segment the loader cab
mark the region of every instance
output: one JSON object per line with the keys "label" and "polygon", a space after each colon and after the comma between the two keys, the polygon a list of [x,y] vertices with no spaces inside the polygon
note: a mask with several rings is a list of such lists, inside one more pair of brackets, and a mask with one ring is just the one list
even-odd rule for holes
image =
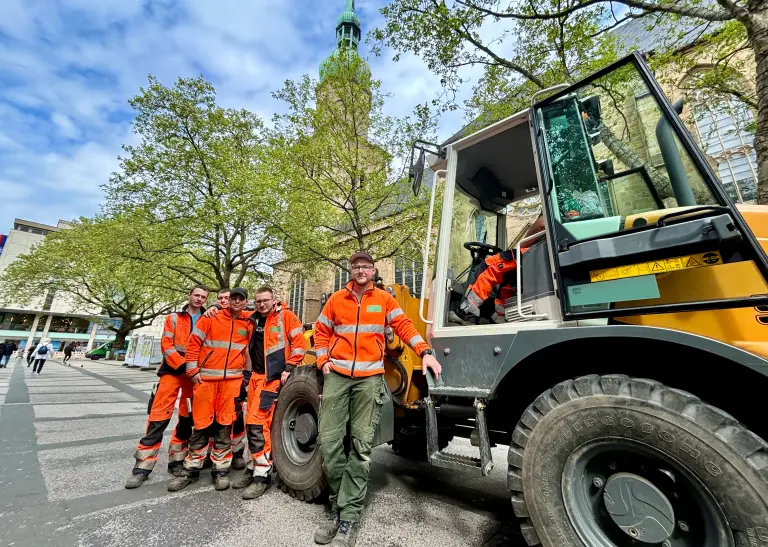
{"label": "loader cab", "polygon": [[[445,159],[433,161],[432,169],[445,169],[446,174],[429,315],[432,337],[514,333],[526,329],[553,328],[567,324],[642,314],[753,306],[768,302],[768,266],[765,255],[687,131],[674,107],[666,100],[641,57],[632,55],[579,83],[561,91],[496,124],[445,146]],[[487,255],[512,250],[520,273],[507,278],[515,295],[504,300],[504,320],[468,326],[450,321],[469,285],[474,282]],[[541,210],[546,222],[545,233],[521,242],[521,235]]]}

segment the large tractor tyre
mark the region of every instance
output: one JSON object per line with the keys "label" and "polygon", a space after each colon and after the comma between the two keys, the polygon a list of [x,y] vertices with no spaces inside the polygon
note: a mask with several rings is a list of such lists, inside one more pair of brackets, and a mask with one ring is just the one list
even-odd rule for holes
{"label": "large tractor tyre", "polygon": [[691,394],[649,380],[617,375],[590,375],[561,383],[543,393],[526,411],[514,431],[508,457],[508,479],[515,514],[522,519],[522,533],[528,544],[549,547],[613,547],[652,544],[667,547],[715,547],[768,546],[768,444],[725,412],[707,404]]}
{"label": "large tractor tyre", "polygon": [[315,366],[302,366],[296,368],[292,376],[281,389],[273,418],[271,434],[273,463],[281,490],[302,501],[310,502],[324,499],[327,483],[322,467],[322,459],[317,438],[322,387],[321,374]]}

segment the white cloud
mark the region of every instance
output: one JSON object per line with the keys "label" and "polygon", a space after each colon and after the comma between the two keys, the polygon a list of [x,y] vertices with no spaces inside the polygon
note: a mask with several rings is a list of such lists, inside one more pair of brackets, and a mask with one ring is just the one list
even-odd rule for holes
{"label": "white cloud", "polygon": [[[14,216],[49,223],[95,213],[102,196],[99,187],[117,167],[121,143],[137,141],[129,127],[132,114],[126,102],[146,84],[149,72],[170,85],[179,77],[203,75],[215,84],[220,102],[227,107],[247,108],[267,119],[283,106],[270,96],[287,79],[299,79],[304,73],[316,78],[319,63],[335,46],[335,24],[345,0],[115,0],[43,0],[39,2],[3,0],[0,10],[0,56],[4,64],[0,76],[0,210],[0,233],[7,233]],[[386,108],[391,115],[409,114],[416,104],[431,100],[440,90],[439,82],[417,58],[407,55],[397,64],[387,55],[370,60],[374,74],[393,96]],[[384,0],[358,0],[358,9],[365,34],[381,22],[378,10]],[[442,118],[440,136],[448,136],[462,124],[460,113]]]}

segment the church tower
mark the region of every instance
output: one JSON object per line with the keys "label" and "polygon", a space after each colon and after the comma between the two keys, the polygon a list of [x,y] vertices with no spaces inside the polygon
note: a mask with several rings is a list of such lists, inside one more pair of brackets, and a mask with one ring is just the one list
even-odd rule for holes
{"label": "church tower", "polygon": [[[371,102],[370,78],[371,74],[369,65],[359,54],[358,49],[361,38],[361,22],[355,11],[355,0],[346,0],[346,7],[337,19],[336,34],[336,48],[322,62],[319,69],[318,108],[333,108],[336,112],[333,117],[337,119],[349,120],[355,127],[355,133],[360,136],[366,136]],[[342,73],[358,81],[352,86],[343,85],[339,88],[334,89],[334,85],[328,80]],[[354,97],[349,96],[354,89]]]}

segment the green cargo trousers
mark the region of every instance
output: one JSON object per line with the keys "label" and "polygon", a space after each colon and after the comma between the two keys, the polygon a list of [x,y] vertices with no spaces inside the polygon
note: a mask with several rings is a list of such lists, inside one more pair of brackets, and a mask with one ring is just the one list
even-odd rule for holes
{"label": "green cargo trousers", "polygon": [[[364,378],[351,378],[332,372],[325,376],[319,427],[319,440],[323,462],[323,467],[330,489],[330,499],[333,509],[339,510],[341,520],[359,522],[367,490],[372,444],[379,420],[383,399],[384,387],[382,374]],[[345,439],[349,421],[351,437],[348,456],[345,452]]]}

